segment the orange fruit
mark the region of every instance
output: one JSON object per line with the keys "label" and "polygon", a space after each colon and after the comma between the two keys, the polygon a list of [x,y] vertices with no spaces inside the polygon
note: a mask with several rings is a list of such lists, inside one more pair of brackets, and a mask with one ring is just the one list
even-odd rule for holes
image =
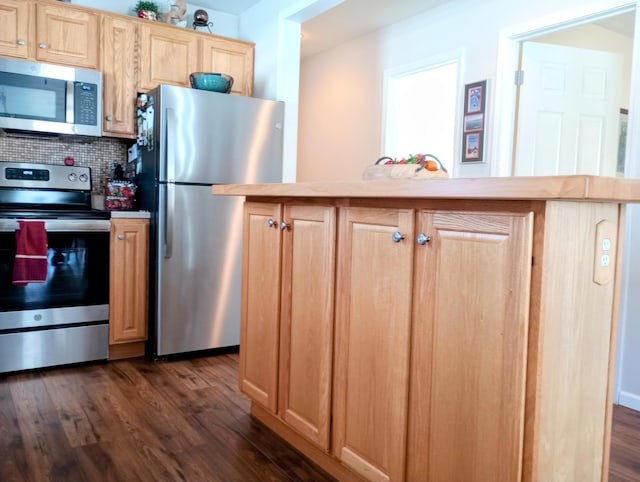
{"label": "orange fruit", "polygon": [[427,160],[425,164],[425,168],[430,171],[437,171],[439,168],[438,164],[435,161],[431,160]]}

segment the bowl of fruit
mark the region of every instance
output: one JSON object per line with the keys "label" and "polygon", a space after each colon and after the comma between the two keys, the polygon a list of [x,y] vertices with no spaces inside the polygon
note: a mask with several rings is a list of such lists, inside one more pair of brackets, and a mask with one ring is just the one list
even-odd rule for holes
{"label": "bowl of fruit", "polygon": [[393,158],[386,156],[379,158],[374,165],[367,167],[363,174],[363,180],[404,179],[422,179],[445,178],[449,177],[448,172],[437,157],[431,154],[417,154],[401,158]]}

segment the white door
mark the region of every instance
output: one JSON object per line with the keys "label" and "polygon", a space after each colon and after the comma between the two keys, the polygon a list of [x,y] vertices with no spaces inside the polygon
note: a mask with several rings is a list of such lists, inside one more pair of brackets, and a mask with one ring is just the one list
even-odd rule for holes
{"label": "white door", "polygon": [[623,73],[623,59],[621,54],[524,41],[522,55],[522,69],[524,73],[524,82],[520,87],[514,175],[559,175],[582,174],[615,176],[619,130],[619,114]]}

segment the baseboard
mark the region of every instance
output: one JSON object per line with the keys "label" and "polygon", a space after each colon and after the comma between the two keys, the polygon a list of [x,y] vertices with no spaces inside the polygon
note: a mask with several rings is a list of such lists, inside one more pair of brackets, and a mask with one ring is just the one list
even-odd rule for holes
{"label": "baseboard", "polygon": [[640,411],[640,395],[635,394],[630,392],[620,391],[619,397],[618,404],[637,411]]}

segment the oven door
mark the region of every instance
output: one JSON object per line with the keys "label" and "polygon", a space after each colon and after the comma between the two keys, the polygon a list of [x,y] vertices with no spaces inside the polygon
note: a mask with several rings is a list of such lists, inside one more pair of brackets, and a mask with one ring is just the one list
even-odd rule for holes
{"label": "oven door", "polygon": [[[0,219],[0,330],[24,328],[36,325],[70,323],[78,321],[99,321],[94,318],[108,319],[109,282],[109,256],[110,220],[44,219],[48,238],[48,266],[46,283],[31,283],[26,286],[16,286],[12,284],[13,267],[16,253],[16,237],[15,232],[18,228],[18,221],[11,219]],[[26,312],[35,313],[60,308],[47,315],[49,320],[43,319],[43,313],[39,316],[16,317],[15,312]],[[82,309],[86,314],[73,314],[72,307]],[[65,313],[65,317],[56,316],[55,313]],[[11,311],[15,315],[9,317]]]}

